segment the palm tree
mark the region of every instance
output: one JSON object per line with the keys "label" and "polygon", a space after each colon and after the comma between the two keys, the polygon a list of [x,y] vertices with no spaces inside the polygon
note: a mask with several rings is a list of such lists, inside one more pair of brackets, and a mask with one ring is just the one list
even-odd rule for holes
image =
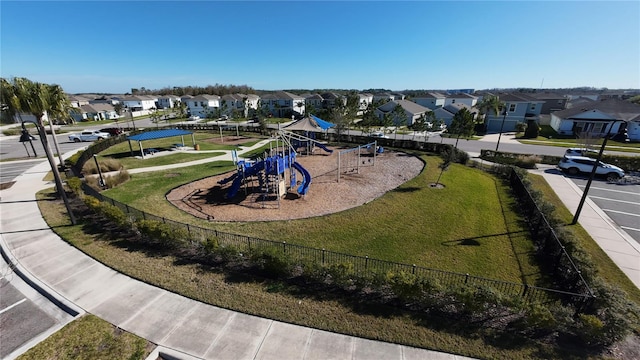
{"label": "palm tree", "polygon": [[55,131],[53,125],[53,119],[64,119],[68,118],[71,110],[71,106],[67,97],[62,88],[58,85],[48,85],[49,89],[51,108],[47,112],[49,119],[49,125],[53,140],[60,162],[59,167],[64,168],[64,161],[55,136]]}
{"label": "palm tree", "polygon": [[59,172],[52,154],[44,128],[43,118],[46,112],[56,114],[65,106],[58,102],[65,98],[61,98],[57,92],[62,90],[54,88],[59,85],[49,85],[31,81],[25,78],[14,78],[11,85],[13,89],[13,93],[16,97],[16,111],[19,111],[31,113],[36,119],[36,126],[42,142],[44,150],[51,167],[54,177],[57,189],[66,206],[72,224],[76,225],[76,220],[71,209],[65,192],[63,186]]}
{"label": "palm tree", "polygon": [[[3,78],[2,77],[0,86],[1,94],[0,102],[2,105],[2,113],[7,117],[8,121],[13,122],[16,116],[20,119],[22,127],[22,131],[23,135],[27,134],[28,135],[28,131],[26,129],[19,110],[20,107],[19,100],[16,94],[13,86],[10,82]],[[29,141],[29,142],[34,153],[34,157],[38,157],[30,135],[25,138]],[[25,147],[26,150],[26,144]]]}
{"label": "palm tree", "polygon": [[496,116],[500,114],[502,109],[504,108],[505,104],[504,102],[500,101],[499,97],[494,95],[486,95],[476,106],[479,110],[480,113],[484,115],[484,120],[485,126],[489,124],[486,123],[486,115],[491,113]]}

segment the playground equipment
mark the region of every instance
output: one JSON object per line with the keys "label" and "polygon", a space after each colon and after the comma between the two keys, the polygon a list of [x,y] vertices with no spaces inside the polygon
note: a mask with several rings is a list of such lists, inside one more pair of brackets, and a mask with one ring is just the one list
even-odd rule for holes
{"label": "playground equipment", "polygon": [[[239,160],[236,152],[232,150],[232,158],[237,167],[237,172],[220,181],[219,185],[223,185],[231,182],[226,195],[228,199],[234,198],[244,185],[246,194],[248,192],[249,184],[257,181],[258,185],[250,188],[257,189],[263,201],[274,196],[278,199],[278,208],[281,197],[288,193],[287,189],[294,189],[301,196],[307,195],[312,179],[310,173],[300,164],[296,160],[297,153],[295,149],[299,142],[313,140],[287,131],[280,131],[278,135],[271,140],[270,144],[275,143],[275,147],[270,147],[270,151],[266,153],[264,158],[253,161]],[[301,175],[301,180],[298,186],[296,172]],[[285,183],[288,174],[289,186]],[[331,152],[326,146],[322,145],[325,150]]]}
{"label": "playground equipment", "polygon": [[[353,148],[339,151],[337,161],[337,182],[340,182],[340,179],[343,174],[354,173],[354,172],[359,174],[360,166],[375,166],[375,160],[377,155],[383,153],[384,151],[383,147],[377,146],[377,142],[374,142]],[[364,160],[362,156],[363,151],[367,154],[372,155]]]}

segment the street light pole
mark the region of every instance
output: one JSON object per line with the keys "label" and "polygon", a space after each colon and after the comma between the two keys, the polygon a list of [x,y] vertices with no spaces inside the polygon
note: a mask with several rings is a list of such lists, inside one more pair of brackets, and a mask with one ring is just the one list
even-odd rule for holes
{"label": "street light pole", "polygon": [[596,172],[597,167],[600,165],[600,161],[604,151],[606,145],[609,138],[611,134],[613,127],[617,121],[614,121],[611,125],[604,139],[595,162],[584,190],[579,204],[573,219],[571,225],[577,224],[578,220],[580,214],[587,197],[590,187]]}
{"label": "street light pole", "polygon": [[503,112],[503,117],[499,134],[499,137],[496,146],[495,152],[497,153],[498,151],[499,146],[504,125],[506,118],[506,117],[508,113],[505,106],[505,108]]}

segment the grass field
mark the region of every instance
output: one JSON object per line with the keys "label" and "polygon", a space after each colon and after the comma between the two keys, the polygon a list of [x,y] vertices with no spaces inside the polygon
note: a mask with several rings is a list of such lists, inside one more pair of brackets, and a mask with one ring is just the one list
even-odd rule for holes
{"label": "grass field", "polygon": [[312,293],[302,292],[278,281],[240,274],[226,274],[212,268],[182,261],[174,257],[150,252],[122,239],[112,237],[108,234],[82,223],[71,226],[62,201],[54,201],[55,195],[50,188],[38,194],[39,206],[49,225],[64,239],[92,257],[118,271],[145,282],[205,303],[249,314],[329,331],[469,356],[479,358],[507,359],[550,358],[563,358],[562,352],[540,343],[525,341],[514,343],[478,333],[466,327],[460,328],[449,326],[447,319],[423,319],[417,314],[389,307],[362,304],[356,299],[345,299],[330,293]]}
{"label": "grass field", "polygon": [[437,179],[440,159],[434,156],[422,156],[428,165],[423,173],[391,192],[368,204],[332,215],[307,219],[278,222],[228,223],[214,224],[194,218],[170,205],[163,197],[170,189],[193,180],[234,169],[231,163],[214,163],[176,170],[132,175],[130,181],[116,188],[106,191],[105,195],[138,209],[157,215],[206,227],[214,226],[219,230],[357,255],[445,270],[516,282],[536,283],[538,271],[529,258],[532,248],[523,224],[513,210],[513,201],[508,193],[508,188],[497,179],[479,170],[453,164],[440,180],[447,186],[443,189],[435,189],[428,186]]}
{"label": "grass field", "polygon": [[68,324],[63,328],[18,357],[19,360],[66,359],[82,359],[103,360],[120,359],[141,360],[147,358],[154,346],[144,339],[119,329],[93,315],[86,315]]}

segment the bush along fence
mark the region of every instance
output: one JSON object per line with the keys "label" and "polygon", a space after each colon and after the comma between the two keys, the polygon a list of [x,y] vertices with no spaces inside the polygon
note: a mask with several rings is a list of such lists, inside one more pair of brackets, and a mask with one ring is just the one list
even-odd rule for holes
{"label": "bush along fence", "polygon": [[[453,324],[464,325],[469,331],[478,330],[498,315],[508,321],[488,326],[494,330],[526,337],[544,337],[553,333],[596,349],[610,345],[624,338],[639,320],[640,310],[620,291],[598,281],[592,294],[556,290],[483,278],[475,276],[356,256],[319,249],[227,233],[180,223],[143,212],[103,196],[94,189],[82,184],[78,178],[73,178],[68,185],[84,199],[84,203],[96,213],[108,219],[122,229],[134,232],[136,240],[160,251],[168,251],[177,257],[238,271],[250,273],[256,271],[262,277],[273,278],[310,289],[341,294],[361,304],[383,304],[403,308]],[[558,261],[565,265],[571,263],[568,252]],[[589,289],[584,283],[576,288]]]}
{"label": "bush along fence", "polygon": [[[561,161],[562,156],[543,155],[523,154],[489,150],[481,150],[480,158],[490,161],[508,165],[512,165],[524,168],[534,168],[536,163],[556,165]],[[601,162],[615,165],[625,170],[625,171],[634,172],[640,171],[640,157],[634,156],[609,155],[605,153],[602,157]]]}
{"label": "bush along fence", "polygon": [[358,276],[370,276],[376,274],[396,274],[400,273],[436,281],[443,286],[476,286],[489,287],[503,295],[514,298],[519,298],[526,302],[548,302],[558,300],[580,306],[592,297],[582,293],[552,289],[480,277],[468,274],[452,272],[428,268],[411,264],[405,264],[376,259],[365,256],[358,256],[321,249],[229,233],[178,222],[151,214],[134,208],[102,195],[95,189],[88,186],[83,186],[84,192],[100,201],[105,202],[118,208],[133,221],[152,221],[164,224],[186,236],[192,242],[199,242],[204,244],[208,241],[214,241],[217,248],[230,248],[241,254],[250,254],[256,252],[276,252],[286,257],[289,261],[297,264],[312,263],[316,266],[325,267],[342,267],[348,274]]}
{"label": "bush along fence", "polygon": [[[495,165],[490,169],[510,181],[532,233],[540,264],[552,274],[557,290],[420,267],[415,265],[396,263],[302,246],[232,234],[176,222],[135,209],[106,197],[76,178],[71,178],[67,184],[85,200],[85,204],[123,228],[134,229],[144,242],[181,254],[190,253],[205,263],[227,264],[240,263],[258,269],[262,273],[286,279],[302,276],[318,284],[332,284],[357,295],[368,294],[376,300],[395,298],[394,304],[466,322],[477,320],[499,308],[503,314],[510,313],[514,320],[503,330],[523,334],[563,334],[590,346],[605,346],[621,340],[640,319],[640,309],[621,291],[608,285],[598,277],[593,263],[564,226],[553,215],[553,207],[540,201],[542,196],[531,188],[523,170],[502,165]],[[453,151],[457,162],[465,163],[468,155],[455,149],[451,145],[410,141],[397,141],[394,146],[437,153],[447,157]],[[92,155],[110,146],[106,141],[96,143],[77,156],[76,160],[90,159]],[[116,142],[125,141],[124,136],[110,140]],[[77,168],[81,169],[80,161],[75,161]],[[358,142],[358,136],[351,139]]]}

